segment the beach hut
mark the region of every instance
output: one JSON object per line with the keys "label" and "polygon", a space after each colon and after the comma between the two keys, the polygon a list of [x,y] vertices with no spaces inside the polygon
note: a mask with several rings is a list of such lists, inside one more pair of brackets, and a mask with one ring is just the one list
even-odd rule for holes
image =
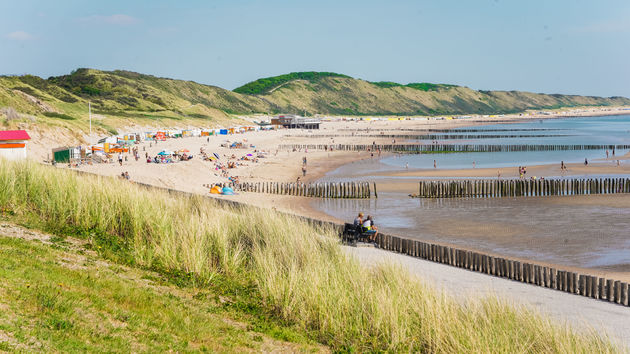
{"label": "beach hut", "polygon": [[81,149],[76,147],[62,147],[58,148],[52,149],[53,160],[57,163],[67,163],[74,159],[77,159],[81,157]]}
{"label": "beach hut", "polygon": [[27,157],[27,152],[26,147],[27,141],[31,139],[27,132],[24,130],[13,130],[9,131],[0,131],[0,157],[3,157],[7,159],[14,160],[23,159]]}

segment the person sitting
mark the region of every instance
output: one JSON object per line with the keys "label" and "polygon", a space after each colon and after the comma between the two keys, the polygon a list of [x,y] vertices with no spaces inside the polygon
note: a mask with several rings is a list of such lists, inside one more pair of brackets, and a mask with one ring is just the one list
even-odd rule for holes
{"label": "person sitting", "polygon": [[369,241],[371,242],[375,242],[377,234],[378,234],[378,229],[376,225],[374,225],[373,219],[371,215],[368,215],[366,220],[363,222],[362,226],[364,230],[363,232],[368,234],[369,236]]}
{"label": "person sitting", "polygon": [[[356,218],[354,220],[354,225],[355,227],[362,226],[363,222],[363,217],[364,215],[361,211]],[[299,181],[299,176],[298,178],[298,183]]]}

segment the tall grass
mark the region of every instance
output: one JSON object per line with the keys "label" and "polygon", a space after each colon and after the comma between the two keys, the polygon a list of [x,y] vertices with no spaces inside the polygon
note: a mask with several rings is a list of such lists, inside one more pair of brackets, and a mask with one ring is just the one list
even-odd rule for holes
{"label": "tall grass", "polygon": [[125,181],[80,175],[29,163],[11,163],[0,160],[0,208],[23,218],[36,219],[50,230],[97,237],[107,252],[143,266],[194,273],[199,279],[210,281],[219,273],[245,283],[254,283],[268,307],[281,318],[302,328],[322,342],[335,348],[364,351],[491,352],[611,352],[617,350],[608,340],[592,333],[579,333],[522,309],[515,309],[491,298],[462,304],[423,284],[398,267],[386,265],[365,269],[343,252],[332,230],[314,228],[299,219],[257,208],[230,208],[200,196],[176,196],[135,186]]}

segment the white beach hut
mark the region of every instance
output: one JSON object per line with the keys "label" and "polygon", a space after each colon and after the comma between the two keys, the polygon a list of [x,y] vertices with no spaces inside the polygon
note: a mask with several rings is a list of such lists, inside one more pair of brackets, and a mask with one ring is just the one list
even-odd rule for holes
{"label": "white beach hut", "polygon": [[13,130],[9,131],[0,131],[0,157],[3,157],[7,159],[14,160],[25,159],[27,156],[27,148],[26,150],[27,141],[31,139],[27,132],[24,130]]}

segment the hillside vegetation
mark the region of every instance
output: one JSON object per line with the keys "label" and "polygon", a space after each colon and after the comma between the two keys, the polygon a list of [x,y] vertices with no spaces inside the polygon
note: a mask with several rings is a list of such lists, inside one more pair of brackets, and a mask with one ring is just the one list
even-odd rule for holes
{"label": "hillside vegetation", "polygon": [[619,97],[606,98],[565,95],[551,95],[514,91],[478,91],[455,85],[423,83],[400,84],[392,82],[370,82],[335,73],[323,72],[299,72],[256,80],[232,91],[195,82],[163,78],[126,71],[102,71],[91,69],[78,69],[70,74],[46,79],[30,75],[0,77],[0,123],[7,127],[14,126],[19,122],[37,122],[41,126],[59,126],[74,131],[86,131],[88,124],[88,101],[93,106],[93,126],[99,131],[114,133],[117,128],[133,124],[161,126],[179,126],[192,125],[215,126],[239,123],[234,116],[258,113],[273,114],[281,113],[355,115],[427,115],[450,114],[491,114],[515,112],[531,109],[545,109],[578,106],[630,105],[630,99]]}
{"label": "hillside vegetation", "polygon": [[298,80],[305,80],[313,83],[317,82],[320,78],[329,77],[340,77],[349,78],[348,76],[330,72],[291,72],[293,73],[283,75],[259,79],[244,85],[233,90],[234,92],[253,95],[260,94],[265,94],[288,82]]}
{"label": "hillside vegetation", "polygon": [[[0,211],[12,220],[61,235],[77,236],[86,240],[101,257],[129,266],[152,270],[179,283],[201,289],[230,292],[254,300],[238,308],[260,317],[271,314],[269,321],[279,321],[338,351],[402,351],[450,353],[459,352],[613,352],[618,349],[604,339],[593,334],[578,333],[522,309],[514,309],[493,299],[475,300],[462,304],[429,287],[396,266],[381,265],[365,269],[343,251],[333,230],[313,227],[302,220],[270,210],[247,207],[230,207],[201,196],[175,195],[135,186],[126,181],[100,177],[84,176],[28,162],[14,163],[3,161],[0,165]],[[49,284],[43,283],[43,313],[34,313],[36,323],[50,321],[63,330],[72,331],[76,318],[63,316],[75,308],[89,305],[91,301],[80,294],[68,295],[64,286],[57,290],[62,307],[47,304],[57,288],[45,290]],[[19,311],[30,310],[38,296],[25,290],[26,302],[14,304]],[[149,333],[157,337],[167,334],[166,345],[174,333],[166,326]],[[122,316],[115,318],[124,326],[133,326],[139,318]],[[0,241],[0,247],[23,248],[19,252],[32,252],[20,245],[4,245]],[[146,331],[126,332],[129,336],[147,335]],[[189,325],[189,331],[212,328]],[[26,273],[19,284],[30,281]],[[117,302],[127,298],[112,295]],[[10,267],[19,268],[19,264],[8,263]],[[193,349],[181,344],[182,350]],[[77,310],[78,317],[85,310]],[[192,339],[190,333],[182,335]]]}

